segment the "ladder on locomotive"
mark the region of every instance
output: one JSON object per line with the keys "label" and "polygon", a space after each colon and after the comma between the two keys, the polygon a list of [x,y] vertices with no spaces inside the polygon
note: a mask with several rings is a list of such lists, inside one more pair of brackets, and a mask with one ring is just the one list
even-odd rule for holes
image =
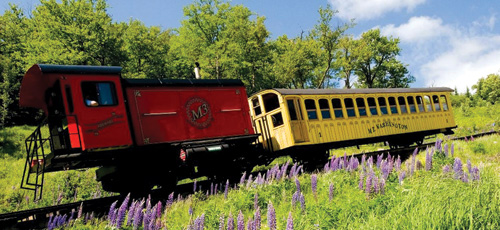
{"label": "ladder on locomotive", "polygon": [[46,118],[25,141],[26,153],[27,153],[25,166],[21,183],[21,188],[34,191],[34,201],[40,200],[42,197],[43,185],[44,181],[45,161],[46,156],[44,146],[48,141],[50,143],[50,137],[43,138],[41,129],[47,122]]}

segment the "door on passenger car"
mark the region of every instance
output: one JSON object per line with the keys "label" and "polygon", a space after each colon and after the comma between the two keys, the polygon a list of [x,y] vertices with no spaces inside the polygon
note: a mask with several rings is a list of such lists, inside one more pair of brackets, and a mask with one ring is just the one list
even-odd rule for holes
{"label": "door on passenger car", "polygon": [[294,141],[295,141],[295,143],[307,142],[308,141],[307,130],[306,126],[301,110],[301,104],[300,99],[296,98],[289,98],[288,100],[287,98],[287,103],[290,119],[290,124]]}

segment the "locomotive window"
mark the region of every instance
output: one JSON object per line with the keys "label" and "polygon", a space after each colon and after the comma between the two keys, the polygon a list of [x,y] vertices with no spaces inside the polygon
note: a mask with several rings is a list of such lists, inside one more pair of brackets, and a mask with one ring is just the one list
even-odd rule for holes
{"label": "locomotive window", "polygon": [[255,116],[257,116],[261,114],[261,110],[258,98],[254,98],[253,100],[252,98],[252,104],[254,111]]}
{"label": "locomotive window", "polygon": [[364,99],[362,98],[356,98],[356,103],[358,108],[359,116],[367,116],[367,115]]}
{"label": "locomotive window", "polygon": [[370,109],[370,113],[373,115],[377,115],[378,114],[377,107],[376,103],[374,98],[371,97],[367,99],[369,108]]}
{"label": "locomotive window", "polygon": [[436,112],[441,110],[439,102],[439,99],[437,95],[433,95],[432,97],[435,108],[435,110]]}
{"label": "locomotive window", "polygon": [[297,120],[297,115],[295,107],[293,100],[287,100],[288,108],[291,121],[292,120]]}
{"label": "locomotive window", "polygon": [[319,105],[321,113],[323,119],[331,119],[330,109],[329,107],[328,100],[326,99],[321,99],[317,102],[319,102]]}
{"label": "locomotive window", "polygon": [[382,115],[384,115],[388,114],[387,105],[386,101],[384,97],[380,97],[379,96],[378,101]]}
{"label": "locomotive window", "polygon": [[392,115],[393,114],[398,114],[397,106],[396,101],[394,97],[389,97],[388,100],[389,98],[389,103]]}
{"label": "locomotive window", "polygon": [[408,96],[407,99],[410,111],[410,113],[416,113],[416,108],[413,96]]}
{"label": "locomotive window", "polygon": [[278,96],[277,95],[273,93],[269,93],[262,96],[264,106],[265,110],[266,113],[271,111],[280,107],[279,102]]}
{"label": "locomotive window", "polygon": [[283,120],[281,112],[278,112],[278,113],[271,115],[273,126],[274,128],[275,126],[275,128],[284,124],[283,121]]}
{"label": "locomotive window", "polygon": [[405,99],[404,97],[398,97],[398,101],[400,108],[401,113],[403,114],[407,113],[407,109]]}
{"label": "locomotive window", "polygon": [[430,97],[426,95],[425,97],[424,95],[424,101],[426,105],[427,111],[427,112],[431,112],[433,111],[432,106],[430,99]]}
{"label": "locomotive window", "polygon": [[305,104],[307,113],[309,120],[314,120],[318,119],[318,117],[317,115],[315,101],[311,99],[307,99],[306,101],[305,99]]}
{"label": "locomotive window", "polygon": [[447,102],[445,95],[441,95],[441,100],[443,111],[448,111],[448,107]]}
{"label": "locomotive window", "polygon": [[110,106],[117,105],[116,91],[113,82],[82,82],[82,92],[85,105],[89,107],[106,106]]}
{"label": "locomotive window", "polygon": [[341,100],[336,98],[335,98],[333,99],[332,100],[332,104],[334,112],[336,118],[341,118],[343,117],[343,113],[342,109]]}
{"label": "locomotive window", "polygon": [[416,98],[419,110],[419,112],[425,112],[424,109],[424,104],[422,96],[417,96]]}
{"label": "locomotive window", "polygon": [[349,98],[345,98],[347,99],[344,99],[344,103],[346,108],[348,118],[349,117],[354,117],[356,116],[354,106],[353,99]]}

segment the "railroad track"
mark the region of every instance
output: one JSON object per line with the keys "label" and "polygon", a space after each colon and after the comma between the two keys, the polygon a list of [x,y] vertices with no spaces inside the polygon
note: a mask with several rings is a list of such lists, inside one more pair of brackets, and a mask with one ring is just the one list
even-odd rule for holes
{"label": "railroad track", "polygon": [[[95,216],[101,216],[106,215],[111,204],[116,201],[120,204],[123,200],[125,196],[112,196],[108,197],[95,199],[65,204],[8,213],[0,214],[0,228],[5,229],[39,229],[46,228],[50,216],[61,215],[67,214],[69,216],[73,210],[76,213],[81,205],[84,213],[89,213],[93,212]],[[430,146],[434,146],[436,142],[429,142],[418,146],[413,146],[405,148],[378,150],[379,151],[365,152],[354,155],[360,157],[363,155],[370,156],[376,156],[382,154],[400,155],[404,158],[409,156],[413,152],[415,148],[423,149]],[[185,195],[193,192],[193,183],[189,183],[185,184],[179,185],[175,188],[175,194],[181,194]],[[472,137],[476,138],[489,135],[498,134],[499,132],[493,131],[480,133],[464,137],[453,137],[448,140],[463,140]],[[153,190],[151,194],[152,201],[156,202],[162,200],[166,199],[166,194],[161,193],[161,190]],[[209,189],[211,181],[207,180],[197,182],[200,187],[204,190]],[[256,174],[260,172],[254,172],[252,174]]]}

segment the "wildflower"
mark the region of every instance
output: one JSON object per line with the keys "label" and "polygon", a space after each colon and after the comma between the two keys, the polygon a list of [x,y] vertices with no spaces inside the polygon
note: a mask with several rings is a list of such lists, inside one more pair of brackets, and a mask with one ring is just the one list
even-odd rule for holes
{"label": "wildflower", "polygon": [[77,215],[77,219],[80,219],[82,217],[83,203],[84,202],[82,202],[79,207],[78,214]]}
{"label": "wildflower", "polygon": [[252,230],[254,225],[253,221],[251,217],[250,216],[247,222],[247,230]]}
{"label": "wildflower", "polygon": [[286,230],[293,230],[293,220],[292,213],[290,210],[289,215],[287,221],[287,223]]}
{"label": "wildflower", "polygon": [[469,180],[468,177],[467,173],[464,172],[461,177],[461,180],[466,183],[468,183]]}
{"label": "wildflower", "polygon": [[269,202],[267,214],[268,226],[270,230],[276,230],[276,217],[275,210],[271,202]]}
{"label": "wildflower", "polygon": [[234,230],[234,220],[230,211],[227,223],[227,230]]}
{"label": "wildflower", "polygon": [[174,196],[174,192],[173,192],[169,194],[166,204],[167,207],[170,207],[173,203]]}
{"label": "wildflower", "polygon": [[372,193],[371,192],[372,185],[373,175],[373,171],[371,171],[370,173],[369,171],[367,178],[366,177],[365,192],[368,194]]}
{"label": "wildflower", "polygon": [[441,147],[442,141],[443,140],[437,139],[435,143],[435,147],[436,151],[442,151]]}
{"label": "wildflower", "polygon": [[470,141],[474,141],[474,138],[471,134]]}
{"label": "wildflower", "polygon": [[380,181],[380,190],[381,194],[384,194],[385,192],[385,187],[386,183],[385,179],[382,178]]}
{"label": "wildflower", "polygon": [[247,181],[246,188],[249,188],[253,181],[253,176],[251,175],[249,175],[249,177]]}
{"label": "wildflower", "polygon": [[398,171],[398,173],[401,169],[401,159],[399,155],[398,156],[396,163],[396,171]]}
{"label": "wildflower", "polygon": [[305,212],[305,198],[303,194],[301,192],[299,199],[302,211]]}
{"label": "wildflower", "polygon": [[254,209],[256,210],[258,207],[258,193],[256,192],[254,196]]}
{"label": "wildflower", "polygon": [[298,191],[296,191],[292,196],[292,207],[296,206],[295,205],[299,200],[300,195]]}
{"label": "wildflower", "polygon": [[[218,184],[215,184],[214,193],[215,194],[219,193],[218,192]],[[180,194],[179,193],[179,195],[180,195]]]}
{"label": "wildflower", "polygon": [[311,185],[312,191],[315,197],[316,197],[317,187],[317,176],[316,174],[312,174],[311,177]]}
{"label": "wildflower", "polygon": [[332,201],[334,193],[334,187],[333,183],[330,183],[329,186],[329,201]]}
{"label": "wildflower", "polygon": [[443,168],[443,173],[445,173],[445,174],[450,172],[450,166],[449,165],[445,165]]}
{"label": "wildflower", "polygon": [[229,186],[229,179],[228,181],[227,179],[225,188],[224,193],[224,199],[227,199]]}
{"label": "wildflower", "polygon": [[295,180],[297,192],[298,192],[302,191],[300,189],[300,183],[298,179],[299,178],[295,178]]}
{"label": "wildflower", "polygon": [[242,185],[243,185],[243,184],[245,181],[246,176],[246,172],[245,171],[240,179],[240,183],[238,184]]}
{"label": "wildflower", "polygon": [[258,230],[262,229],[261,228],[261,217],[260,208],[257,208],[257,209],[254,214],[254,218],[253,229]]}
{"label": "wildflower", "polygon": [[377,156],[376,167],[379,168],[380,168],[381,162],[382,164],[383,154],[381,154]]}
{"label": "wildflower", "polygon": [[401,185],[406,176],[406,172],[405,171],[401,171],[399,175],[399,182]]}
{"label": "wildflower", "polygon": [[373,182],[372,182],[374,189],[374,193],[379,193],[380,190],[378,181],[378,177],[376,176],[373,177]]}
{"label": "wildflower", "polygon": [[432,166],[432,156],[427,149],[426,153],[425,168],[426,172],[427,171],[431,170]]}
{"label": "wildflower", "polygon": [[371,156],[368,158],[367,165],[369,167],[373,167],[373,156]]}
{"label": "wildflower", "polygon": [[124,200],[121,205],[118,211],[118,213],[116,219],[116,226],[118,229],[122,227],[121,226],[125,218],[126,211],[128,206],[128,204],[130,197],[130,193],[129,193]]}
{"label": "wildflower", "polygon": [[470,159],[468,159],[466,164],[467,166],[468,172],[471,173],[472,171],[472,167]]}
{"label": "wildflower", "polygon": [[245,230],[244,217],[240,209],[237,219],[237,230]]}
{"label": "wildflower", "polygon": [[197,181],[195,178],[193,185],[193,192],[196,192],[197,185]]}
{"label": "wildflower", "polygon": [[361,173],[359,182],[358,187],[360,190],[363,190],[364,180],[364,174],[362,171]]}
{"label": "wildflower", "polygon": [[143,211],[144,200],[142,200],[135,208],[134,218],[133,223],[133,229],[138,229],[140,223],[142,223],[143,214],[142,209]]}
{"label": "wildflower", "polygon": [[480,180],[480,175],[479,168],[475,166],[475,167],[472,168],[471,176],[472,180],[472,181],[479,180]]}
{"label": "wildflower", "polygon": [[219,218],[219,230],[224,230],[225,225],[224,216],[222,213]]}
{"label": "wildflower", "polygon": [[289,174],[289,178],[292,178],[294,175],[294,173],[297,167],[297,163],[294,163],[294,164],[290,170]]}
{"label": "wildflower", "polygon": [[324,166],[323,170],[325,173],[329,171],[330,171],[329,164],[330,166],[330,162],[327,162]]}
{"label": "wildflower", "polygon": [[188,210],[188,213],[191,217],[193,214],[193,209],[191,205]]}
{"label": "wildflower", "polygon": [[117,204],[118,201],[114,201],[110,207],[108,214],[108,220],[110,225],[115,222],[115,214],[116,216],[115,208]]}
{"label": "wildflower", "polygon": [[452,143],[451,146],[451,157],[455,156],[454,155],[454,143]]}
{"label": "wildflower", "polygon": [[416,157],[418,152],[418,148],[415,148],[414,153],[413,151],[412,159],[410,175],[412,176],[415,170],[416,162]]}
{"label": "wildflower", "polygon": [[448,151],[449,153],[448,149],[448,145],[447,142],[444,146],[444,153],[447,158],[448,156]]}
{"label": "wildflower", "polygon": [[463,173],[462,164],[461,160],[459,158],[455,158],[454,164],[453,167],[455,178],[455,179],[459,179],[461,178]]}

